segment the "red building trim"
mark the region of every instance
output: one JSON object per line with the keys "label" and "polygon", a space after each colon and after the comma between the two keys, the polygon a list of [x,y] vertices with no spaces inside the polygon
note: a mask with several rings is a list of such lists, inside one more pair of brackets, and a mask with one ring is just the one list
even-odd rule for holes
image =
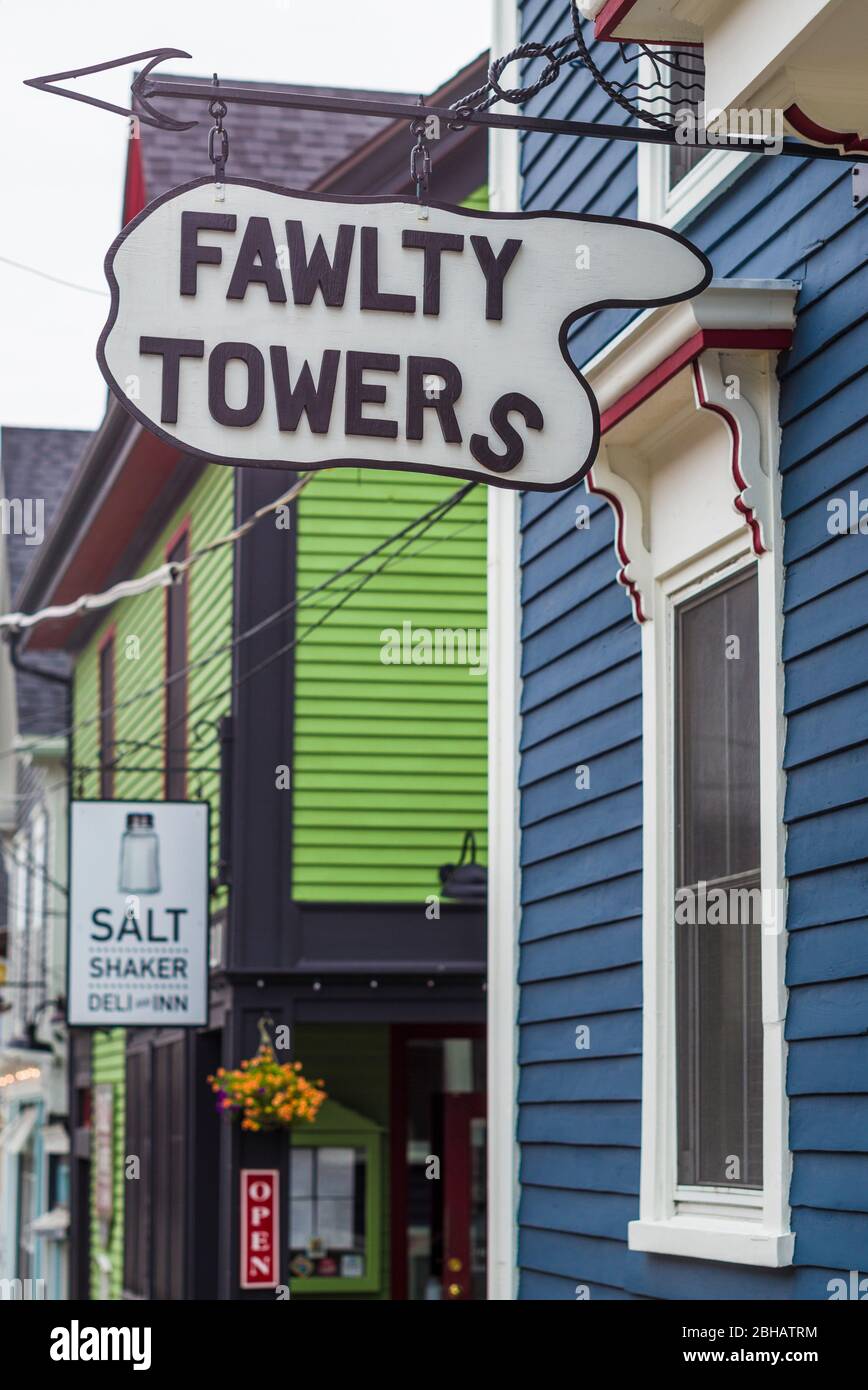
{"label": "red building trim", "polygon": [[408,1042],[414,1039],[471,1038],[486,1038],[485,1024],[435,1024],[393,1024],[390,1028],[390,1122],[389,1141],[390,1157],[389,1176],[390,1200],[390,1301],[407,1301],[407,1202],[408,1194],[406,1140],[408,1096],[406,1056]]}
{"label": "red building trim", "polygon": [[696,333],[602,413],[600,427],[601,436],[642,404],[706,349],[733,350],[783,351],[791,345],[792,331],[788,329],[770,330],[735,329],[729,330],[702,329]]}
{"label": "red building trim", "polygon": [[[737,418],[722,407],[708,401],[698,359],[705,349],[781,351],[791,347],[792,329],[739,329],[723,330],[701,329],[626,392],[601,415],[600,432],[602,436],[644,403],[684,368],[690,364],[700,407],[720,415],[725,421],[732,439],[731,470],[738,492],[734,503],[751,530],[753,550],[759,555],[765,552],[760,524],[753,510],[743,502],[741,495],[747,487],[740,465],[741,436]],[[632,603],[636,620],[641,623],[646,620],[641,595],[635,583],[627,574],[630,561],[625,542],[625,519],[619,499],[595,482],[593,466],[585,478],[587,492],[607,498],[615,515],[615,552],[620,565],[618,581],[625,588]]]}
{"label": "red building trim", "polygon": [[141,152],[141,140],[138,126],[131,126],[125,180],[123,207],[123,226],[127,224],[144,209],[147,201]]}
{"label": "red building trim", "polygon": [[592,468],[586,477],[587,492],[604,497],[609,503],[615,515],[615,547],[616,555],[621,564],[617,579],[627,592],[633,606],[635,620],[640,623],[646,621],[641,594],[637,586],[627,575],[629,560],[625,544],[625,523],[624,514],[619,499],[612,493],[594,483]]}
{"label": "red building trim", "polygon": [[[172,785],[169,724],[180,717],[176,712],[170,721],[170,706],[174,687],[180,686],[183,703],[183,720],[179,726],[184,735],[183,757],[185,770],[187,759],[187,724],[188,692],[186,674],[181,680],[173,682],[173,687],[165,684],[163,705],[164,725],[163,743],[164,749],[164,796],[168,799],[185,799],[187,792],[187,778],[186,769],[181,775],[179,784]],[[164,560],[168,563],[179,546],[186,542],[184,558],[189,556],[192,517],[188,513],[164,546]],[[189,664],[189,638],[190,574],[188,570],[181,581],[184,603],[183,643],[179,670],[186,670]],[[166,681],[172,673],[170,669],[170,607],[176,586],[172,585],[166,588],[164,600],[164,666]]]}
{"label": "red building trim", "polygon": [[744,518],[751,532],[753,550],[758,555],[764,554],[766,548],[763,543],[761,525],[754,511],[743,501],[742,494],[748,486],[741,469],[741,430],[736,416],[720,404],[710,402],[707,398],[700,360],[695,359],[692,364],[693,378],[700,407],[718,415],[725,421],[731,437],[731,471],[737,490],[737,495],[734,500],[735,508]]}
{"label": "red building trim", "polygon": [[677,44],[678,48],[693,47],[702,48],[702,43],[693,43],[680,39],[667,39],[660,37],[650,38],[641,38],[635,35],[615,32],[628,17],[638,0],[609,0],[594,20],[595,28],[595,40],[602,41],[627,42],[657,44]]}
{"label": "red building trim", "polygon": [[809,141],[828,146],[839,147],[846,153],[857,151],[868,151],[868,139],[861,139],[857,132],[842,132],[829,129],[815,122],[801,110],[797,104],[793,104],[784,110],[784,116],[790,126],[800,135]]}
{"label": "red building trim", "polygon": [[[99,639],[97,650],[98,704],[99,721],[98,726],[99,792],[101,799],[111,799],[114,795],[114,767],[104,765],[104,754],[107,743],[112,752],[112,762],[117,741],[115,706],[116,686],[116,625],[113,621]],[[110,677],[107,690],[103,677],[105,653],[111,648]],[[107,741],[105,737],[107,723],[112,735]],[[107,721],[106,710],[111,710]]]}

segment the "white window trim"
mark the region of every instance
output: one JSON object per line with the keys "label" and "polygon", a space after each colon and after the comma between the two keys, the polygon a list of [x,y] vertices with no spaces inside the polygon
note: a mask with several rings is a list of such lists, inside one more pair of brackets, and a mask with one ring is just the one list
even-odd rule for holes
{"label": "white window trim", "polygon": [[[638,218],[670,228],[684,228],[749,167],[750,154],[710,148],[708,154],[671,190],[669,186],[669,147],[665,145],[640,143],[637,150]],[[647,55],[641,53],[638,64],[639,81],[644,86],[654,82],[655,76],[653,65]],[[654,114],[668,110],[664,98],[652,98],[643,103]]]}
{"label": "white window trim", "polygon": [[673,621],[677,604],[741,569],[756,565],[758,586],[760,719],[761,888],[785,903],[782,748],[783,722],[780,544],[756,557],[746,530],[656,582],[643,632],[643,783],[653,790],[653,805],[646,799],[643,835],[643,1106],[640,1219],[629,1224],[628,1242],[631,1249],[776,1268],[791,1263],[795,1236],[790,1232],[788,1197],[791,1158],[788,1147],[784,970],[786,934],[781,920],[775,932],[762,931],[764,1188],[761,1194],[697,1186],[685,1191],[677,1186],[676,1071],[674,944],[669,926],[674,893]]}
{"label": "white window trim", "polygon": [[[762,1194],[676,1188],[673,932],[660,926],[672,918],[674,845],[658,828],[667,825],[672,782],[672,736],[668,696],[669,618],[672,597],[688,585],[708,582],[727,565],[757,563],[759,609],[761,778],[761,889],[784,891],[783,667],[781,657],[783,579],[775,358],[793,324],[797,286],[791,282],[717,281],[687,307],[653,309],[635,319],[584,368],[604,417],[612,421],[585,487],[607,497],[615,512],[615,548],[621,581],[642,627],[643,697],[643,1085],[640,1214],[628,1227],[629,1248],[705,1259],[777,1267],[791,1262],[794,1240],[789,1224],[788,1107],[785,1084],[785,932],[763,937],[764,1115],[764,1188]],[[730,433],[732,494],[744,525],[735,524],[728,508],[715,539],[706,530],[702,553],[671,563],[646,548],[651,529],[648,460],[639,459],[631,481],[631,439],[647,408],[645,436],[675,423],[672,410],[686,412],[707,407],[725,419]],[[681,372],[693,372],[693,392],[667,397],[663,384],[677,381]],[[691,535],[690,496],[686,495],[681,535]],[[726,386],[734,372],[742,383],[738,399],[731,400]],[[665,362],[683,363],[676,378],[660,372]],[[619,406],[626,401],[639,416],[624,415]],[[685,346],[699,354],[688,362]]]}

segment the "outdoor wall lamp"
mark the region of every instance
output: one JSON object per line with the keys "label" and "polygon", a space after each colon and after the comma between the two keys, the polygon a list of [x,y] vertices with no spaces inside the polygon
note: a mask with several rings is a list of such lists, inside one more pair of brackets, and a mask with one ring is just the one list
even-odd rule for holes
{"label": "outdoor wall lamp", "polygon": [[439,870],[442,895],[459,901],[485,903],[487,899],[487,868],[476,861],[476,842],[474,832],[468,829],[464,836],[460,857],[457,864],[442,865]]}

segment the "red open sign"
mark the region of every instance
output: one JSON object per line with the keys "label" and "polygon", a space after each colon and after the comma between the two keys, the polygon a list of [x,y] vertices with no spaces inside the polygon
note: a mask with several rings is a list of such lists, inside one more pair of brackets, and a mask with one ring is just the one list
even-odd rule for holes
{"label": "red open sign", "polygon": [[241,1169],[241,1289],[274,1288],[279,1282],[279,1170]]}

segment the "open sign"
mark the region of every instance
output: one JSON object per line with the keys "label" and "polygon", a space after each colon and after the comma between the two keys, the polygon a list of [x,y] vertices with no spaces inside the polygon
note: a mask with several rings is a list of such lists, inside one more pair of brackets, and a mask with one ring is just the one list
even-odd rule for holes
{"label": "open sign", "polygon": [[512,488],[550,490],[568,487],[583,477],[593,462],[599,439],[599,414],[593,394],[568,353],[568,330],[577,317],[602,307],[661,304],[688,298],[703,289],[712,275],[708,260],[672,231],[635,222],[565,213],[487,213],[432,203],[425,209],[403,198],[323,198],[248,180],[229,180],[218,203],[211,180],[202,178],[159,197],[125,228],[105,258],[112,308],[98,346],[98,361],[112,391],[142,424],[186,452],[224,463],[303,469],[343,466],[393,468],[446,474]]}
{"label": "open sign", "polygon": [[241,1254],[240,1284],[242,1289],[275,1288],[279,1282],[279,1174],[277,1169],[267,1170],[241,1169]]}

